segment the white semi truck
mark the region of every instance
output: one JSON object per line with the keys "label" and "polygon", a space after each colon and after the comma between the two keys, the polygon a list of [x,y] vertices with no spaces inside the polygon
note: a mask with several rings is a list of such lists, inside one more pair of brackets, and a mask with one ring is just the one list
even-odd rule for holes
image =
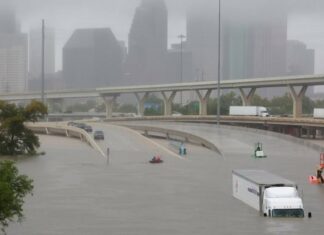
{"label": "white semi truck", "polygon": [[322,108],[314,108],[313,113],[313,117],[316,118],[324,118],[324,109]]}
{"label": "white semi truck", "polygon": [[258,116],[265,117],[269,116],[269,113],[266,107],[260,106],[230,106],[229,113],[230,116]]}
{"label": "white semi truck", "polygon": [[232,170],[233,196],[247,204],[260,212],[260,215],[271,217],[297,217],[301,218],[304,217],[304,211],[302,199],[298,195],[297,185],[293,182],[281,177],[262,170]]}

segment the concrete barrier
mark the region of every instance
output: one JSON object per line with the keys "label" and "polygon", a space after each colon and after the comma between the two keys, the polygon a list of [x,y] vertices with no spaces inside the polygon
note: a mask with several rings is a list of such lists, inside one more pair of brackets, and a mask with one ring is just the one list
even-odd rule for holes
{"label": "concrete barrier", "polygon": [[85,142],[100,153],[103,157],[107,157],[106,155],[100,147],[92,137],[92,136],[88,134],[85,130],[76,127],[68,126],[63,123],[26,123],[26,127],[32,130],[34,133],[39,134],[54,135],[63,136],[67,137],[80,139],[81,141]]}
{"label": "concrete barrier", "polygon": [[199,145],[207,148],[218,153],[218,154],[222,155],[221,151],[218,148],[215,144],[201,137],[186,132],[158,127],[148,126],[139,125],[135,125],[117,124],[134,130],[141,131],[144,135],[151,136],[156,136],[161,137],[162,133],[166,139],[175,140],[177,141],[190,143]]}
{"label": "concrete barrier", "polygon": [[304,145],[313,149],[320,152],[324,152],[324,146],[314,143],[310,140],[307,140],[296,137],[289,135],[275,132],[271,131],[264,130],[251,128],[246,127],[230,126],[224,126],[223,124],[222,128],[233,129],[241,130],[244,131],[253,132],[259,134],[271,136],[275,137],[292,142]]}

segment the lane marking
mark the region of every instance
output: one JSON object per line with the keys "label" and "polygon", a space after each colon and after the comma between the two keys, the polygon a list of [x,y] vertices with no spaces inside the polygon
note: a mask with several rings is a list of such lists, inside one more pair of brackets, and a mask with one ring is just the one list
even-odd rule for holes
{"label": "lane marking", "polygon": [[145,137],[141,134],[136,131],[129,128],[127,128],[122,126],[107,124],[103,124],[111,127],[115,127],[126,130],[126,131],[131,132],[135,134],[140,137],[144,140],[152,144],[166,152],[171,155],[179,159],[184,160],[185,160],[185,158],[180,156],[177,154],[173,152],[167,148],[146,137]]}

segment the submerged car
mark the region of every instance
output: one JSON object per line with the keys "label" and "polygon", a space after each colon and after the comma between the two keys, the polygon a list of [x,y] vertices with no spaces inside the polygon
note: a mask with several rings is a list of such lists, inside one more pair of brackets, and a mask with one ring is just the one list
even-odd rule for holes
{"label": "submerged car", "polygon": [[76,126],[77,123],[72,121],[71,121],[66,124],[69,126]]}
{"label": "submerged car", "polygon": [[87,125],[85,125],[83,129],[89,133],[91,133],[93,130],[91,126]]}
{"label": "submerged car", "polygon": [[81,123],[75,123],[75,125],[74,126],[79,128],[84,129],[86,125],[87,124]]}
{"label": "submerged car", "polygon": [[104,135],[103,131],[99,130],[96,130],[94,133],[94,139],[97,140],[104,140]]}

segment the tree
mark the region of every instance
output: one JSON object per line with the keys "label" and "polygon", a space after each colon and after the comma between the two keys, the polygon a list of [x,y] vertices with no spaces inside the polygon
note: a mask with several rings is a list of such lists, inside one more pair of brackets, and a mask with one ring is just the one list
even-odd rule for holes
{"label": "tree", "polygon": [[17,168],[12,161],[0,161],[0,228],[3,233],[5,233],[5,228],[8,227],[9,223],[15,221],[21,222],[24,217],[23,212],[24,197],[28,194],[31,194],[33,189],[33,180],[28,178],[28,176],[24,175],[20,175]]}
{"label": "tree", "polygon": [[0,101],[0,155],[7,155],[32,154],[36,154],[36,149],[40,146],[38,138],[32,131],[25,127],[24,123],[28,121],[35,122],[44,116],[47,112],[47,107],[42,103],[37,101],[33,101],[25,107],[18,107],[14,104],[10,104],[2,101]]}
{"label": "tree", "polygon": [[121,105],[120,107],[118,107],[117,111],[123,113],[137,113],[137,107],[135,105],[131,104],[125,104]]}
{"label": "tree", "polygon": [[270,113],[274,115],[284,115],[291,114],[293,109],[293,101],[291,97],[287,92],[284,96],[279,97],[275,97],[271,100],[270,107]]}
{"label": "tree", "polygon": [[164,105],[163,100],[154,95],[150,95],[145,101],[145,106],[144,115],[147,116],[156,116],[163,115],[164,109]]}
{"label": "tree", "polygon": [[[222,95],[221,94],[220,101],[221,105],[220,110],[220,114],[223,115],[228,115],[230,106],[238,106],[242,105],[242,102],[240,97],[235,94],[233,91]],[[216,115],[217,113],[217,107],[218,101],[217,103],[217,98],[213,98],[215,99],[209,99],[208,104],[208,114],[211,115]]]}
{"label": "tree", "polygon": [[253,106],[260,106],[269,107],[271,103],[267,98],[262,98],[260,95],[256,94],[255,94],[252,99],[251,104]]}
{"label": "tree", "polygon": [[303,96],[302,104],[303,110],[303,114],[313,114],[313,110],[315,106],[315,102],[311,99],[309,97],[305,96],[304,98]]}

